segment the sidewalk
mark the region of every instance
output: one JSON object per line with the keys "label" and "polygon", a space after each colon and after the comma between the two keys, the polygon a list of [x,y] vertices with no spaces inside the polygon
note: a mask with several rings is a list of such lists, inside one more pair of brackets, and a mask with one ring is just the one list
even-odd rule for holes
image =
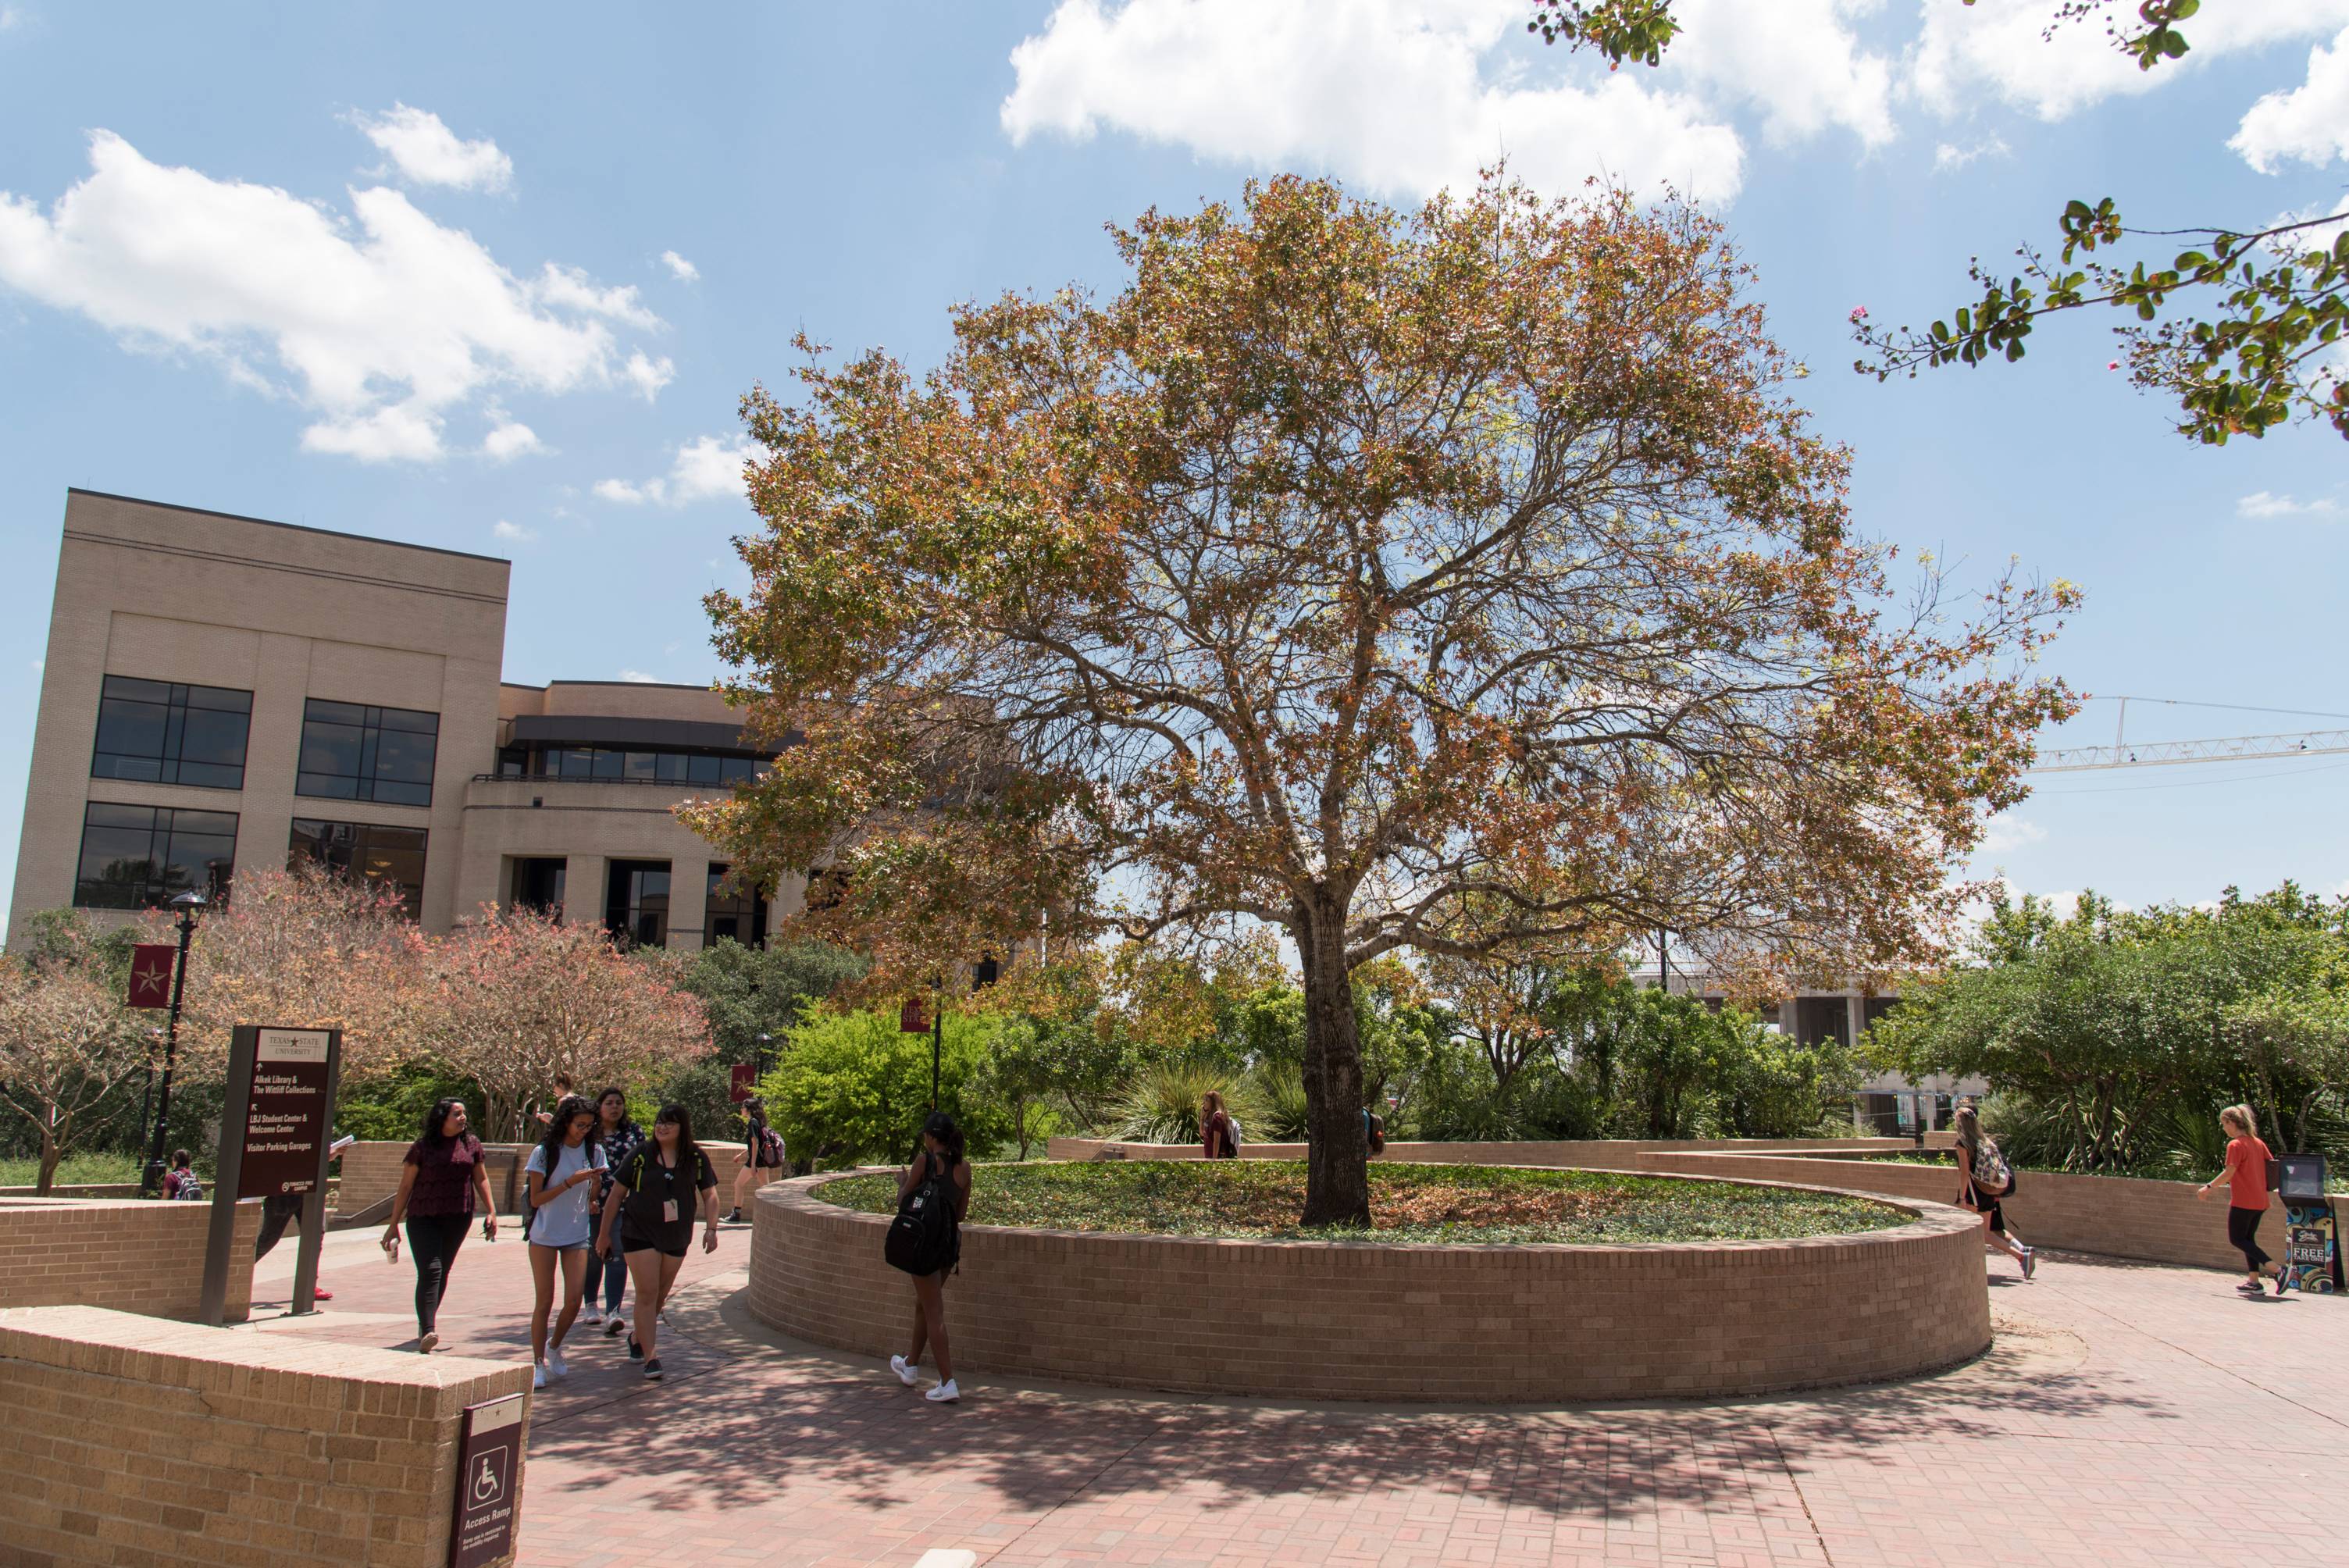
{"label": "sidewalk", "polygon": [[[645,1563],[910,1565],[928,1547],[965,1547],[1002,1568],[1073,1564],[1251,1565],[1619,1564],[2044,1564],[2340,1563],[2349,1468],[2349,1299],[2240,1300],[2227,1274],[2044,1254],[2036,1284],[2015,1284],[2003,1259],[1990,1262],[2001,1339],[1990,1357],[1950,1375],[1907,1385],[1731,1405],[1539,1411],[1292,1408],[1130,1398],[969,1378],[960,1407],[928,1407],[876,1365],[788,1342],[748,1320],[733,1300],[750,1241],[747,1229],[726,1231],[714,1258],[693,1253],[661,1346],[667,1381],[647,1387],[616,1341],[574,1334],[571,1377],[538,1396],[524,1499],[523,1563],[580,1568]],[[450,1350],[526,1358],[529,1278],[518,1240],[483,1246],[476,1234],[462,1253],[440,1325]],[[324,1277],[338,1295],[314,1320],[257,1326],[391,1346],[412,1341],[409,1266],[386,1267],[368,1234],[330,1236]],[[262,1265],[255,1300],[283,1304],[293,1271],[290,1242]],[[1572,1333],[1570,1303],[1528,1333]]]}

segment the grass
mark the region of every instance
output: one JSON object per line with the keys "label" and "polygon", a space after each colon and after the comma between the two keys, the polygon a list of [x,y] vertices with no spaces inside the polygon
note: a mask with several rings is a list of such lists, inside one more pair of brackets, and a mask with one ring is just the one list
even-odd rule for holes
{"label": "grass", "polygon": [[[133,1154],[93,1152],[69,1155],[60,1162],[55,1180],[59,1186],[122,1183],[136,1183],[140,1179],[140,1159]],[[0,1187],[32,1187],[38,1180],[39,1162],[37,1157],[0,1159]]]}
{"label": "grass", "polygon": [[[1792,1238],[1848,1233],[1904,1224],[1909,1217],[1890,1206],[1865,1200],[1783,1189],[1620,1174],[1485,1167],[1378,1164],[1370,1168],[1372,1230],[1352,1235],[1392,1243],[1604,1243]],[[1027,1228],[1213,1237],[1331,1239],[1332,1232],[1304,1232],[1295,1222],[1305,1195],[1306,1170],[1301,1161],[1134,1161],[976,1166],[969,1222]],[[825,1183],[815,1191],[827,1201],[870,1214],[895,1212],[895,1178],[864,1174]]]}

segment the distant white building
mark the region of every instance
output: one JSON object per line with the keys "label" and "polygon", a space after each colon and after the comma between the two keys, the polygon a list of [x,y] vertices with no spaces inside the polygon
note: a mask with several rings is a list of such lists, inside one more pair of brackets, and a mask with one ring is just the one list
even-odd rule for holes
{"label": "distant white building", "polygon": [[[1938,1076],[1918,1082],[1892,1074],[1878,1074],[1863,1080],[1854,1104],[1855,1124],[1864,1131],[1885,1136],[1911,1135],[1920,1130],[1942,1131],[1951,1126],[1958,1101],[1989,1092],[1985,1080]],[[1899,1005],[1899,997],[1854,989],[1803,989],[1758,1008],[1764,1025],[1784,1031],[1804,1045],[1834,1038],[1851,1047],[1867,1029]],[[1716,1010],[1727,1004],[1726,990],[1702,971],[1684,971],[1675,964],[1670,971],[1668,987],[1671,994],[1696,996]],[[1651,988],[1658,983],[1659,969],[1652,965],[1632,973],[1633,983]]]}

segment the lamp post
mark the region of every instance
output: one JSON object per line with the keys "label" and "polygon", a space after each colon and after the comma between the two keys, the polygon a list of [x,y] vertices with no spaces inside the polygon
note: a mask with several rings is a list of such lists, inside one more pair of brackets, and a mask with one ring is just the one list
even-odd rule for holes
{"label": "lamp post", "polygon": [[164,1154],[176,1054],[176,1033],[181,1016],[191,934],[207,903],[204,893],[191,889],[174,897],[170,903],[177,914],[178,951],[165,1035],[165,1052],[150,1143],[149,1158],[142,1174],[141,1196],[150,1195],[160,1189],[164,1165]]}
{"label": "lamp post", "polygon": [[930,1100],[930,1109],[934,1113],[939,1109],[942,1047],[943,976],[939,975],[935,984],[934,1006],[932,1010],[933,1059],[932,1091]]}

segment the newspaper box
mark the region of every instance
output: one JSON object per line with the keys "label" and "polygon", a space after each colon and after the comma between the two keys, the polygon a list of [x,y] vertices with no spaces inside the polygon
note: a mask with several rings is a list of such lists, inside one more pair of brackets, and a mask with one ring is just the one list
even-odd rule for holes
{"label": "newspaper box", "polygon": [[2336,1222],[2333,1205],[2324,1193],[2325,1174],[2323,1155],[2312,1153],[2280,1156],[2279,1196],[2284,1205],[2286,1250],[2282,1263],[2285,1284],[2311,1292],[2331,1294],[2340,1287],[2340,1260]]}

